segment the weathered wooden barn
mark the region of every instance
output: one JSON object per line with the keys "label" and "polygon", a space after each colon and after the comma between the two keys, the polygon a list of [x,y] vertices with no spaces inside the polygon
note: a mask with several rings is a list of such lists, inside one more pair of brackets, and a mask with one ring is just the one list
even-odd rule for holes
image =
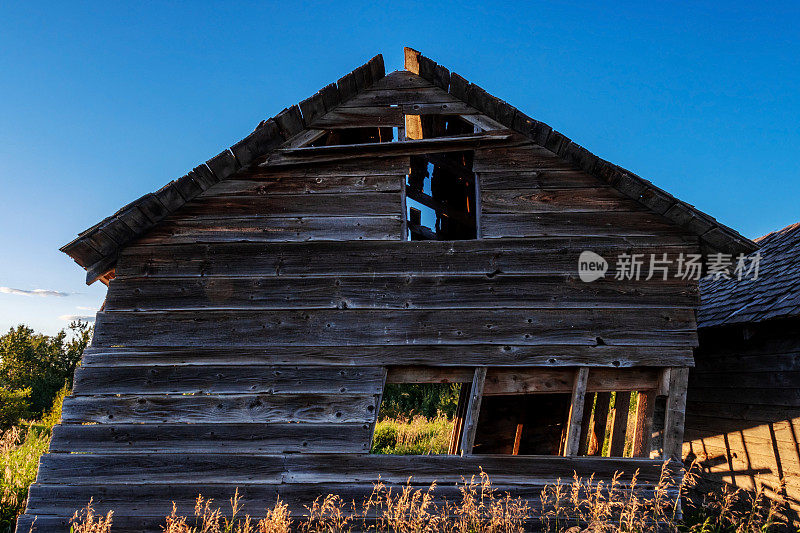
{"label": "weathered wooden barn", "polygon": [[751,490],[762,484],[769,496],[787,501],[791,518],[797,523],[797,514],[800,509],[800,224],[795,224],[757,239],[760,259],[757,278],[704,280],[701,284],[702,304],[698,313],[699,347],[696,353],[696,367],[690,372],[684,453],[691,458],[701,458],[705,477]]}
{"label": "weathered wooden barn", "polygon": [[[87,283],[100,279],[110,287],[90,347],[84,355],[48,453],[43,458],[18,530],[27,532],[33,518],[39,531],[61,530],[73,511],[93,498],[97,510],[113,509],[118,531],[156,531],[175,501],[180,513],[190,513],[197,493],[225,502],[237,487],[244,498],[244,511],[257,517],[280,496],[297,516],[317,494],[338,493],[348,500],[370,493],[373,482],[428,484],[437,479],[439,497],[455,497],[455,483],[483,468],[499,488],[536,502],[542,484],[577,473],[607,479],[616,471],[640,471],[643,491],[657,479],[663,457],[680,457],[687,378],[697,340],[698,281],[676,275],[674,264],[649,281],[628,278],[616,259],[621,255],[674,261],[683,254],[752,252],[754,243],[636,175],[599,158],[562,135],[409,48],[405,51],[405,70],[385,74],[381,55],[262,124],[248,137],[153,194],[145,195],[85,232],[62,249],[87,270]],[[385,383],[463,382],[450,455],[415,457],[370,455],[370,445]],[[606,274],[590,284],[579,279],[579,255],[588,250],[609,261]]]}

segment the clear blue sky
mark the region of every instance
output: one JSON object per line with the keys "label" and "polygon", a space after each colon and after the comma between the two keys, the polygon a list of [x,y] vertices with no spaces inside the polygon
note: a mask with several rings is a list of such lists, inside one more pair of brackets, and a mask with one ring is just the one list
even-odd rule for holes
{"label": "clear blue sky", "polygon": [[[70,315],[92,315],[104,297],[104,285],[84,286],[84,271],[57,250],[76,234],[142,194],[154,190],[248,134],[258,122],[309,95],[380,52],[390,70],[402,68],[402,46],[409,45],[562,132],[604,158],[628,168],[752,238],[800,220],[800,4],[793,2],[626,3],[572,2],[519,2],[496,7],[408,2],[327,3],[264,2],[251,4],[189,2],[68,4],[64,2],[4,2],[0,8],[0,300],[0,331],[21,322],[51,333],[63,327]],[[67,293],[63,296],[26,295],[34,289]]]}

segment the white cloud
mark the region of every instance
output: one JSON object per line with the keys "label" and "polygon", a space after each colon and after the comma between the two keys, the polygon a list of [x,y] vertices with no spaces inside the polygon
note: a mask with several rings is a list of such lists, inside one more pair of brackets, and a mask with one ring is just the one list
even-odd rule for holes
{"label": "white cloud", "polygon": [[86,322],[91,322],[95,321],[95,316],[76,315],[68,314],[66,315],[62,315],[58,317],[61,320],[68,322],[78,321],[78,320]]}
{"label": "white cloud", "polygon": [[28,296],[51,297],[64,297],[69,296],[70,293],[62,292],[53,290],[39,289],[28,290],[5,287],[0,287],[0,293]]}
{"label": "white cloud", "polygon": [[76,306],[76,309],[87,311],[97,311],[97,308],[93,307],[81,306]]}

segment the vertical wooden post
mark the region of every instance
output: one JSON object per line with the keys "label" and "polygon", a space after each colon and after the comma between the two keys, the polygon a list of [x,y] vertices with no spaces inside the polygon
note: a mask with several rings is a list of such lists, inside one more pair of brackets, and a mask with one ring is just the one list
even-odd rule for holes
{"label": "vertical wooden post", "polygon": [[630,407],[631,393],[627,391],[617,391],[615,400],[614,417],[610,442],[609,457],[623,457],[624,455],[627,430],[629,411]]}
{"label": "vertical wooden post", "polygon": [[474,444],[486,376],[487,371],[487,367],[477,367],[474,372],[470,395],[466,414],[461,442],[462,455],[471,455]]}
{"label": "vertical wooden post", "polygon": [[564,456],[572,456],[578,454],[581,435],[581,428],[585,401],[586,389],[589,371],[589,367],[580,367],[576,372],[573,387],[567,429],[567,434],[564,449]]}
{"label": "vertical wooden post", "polygon": [[589,450],[590,443],[593,432],[592,421],[593,423],[592,412],[594,405],[594,398],[596,394],[589,393],[585,398],[581,427],[581,436],[578,451],[578,455],[587,455]]}
{"label": "vertical wooden post", "polygon": [[523,423],[518,423],[516,427],[514,442],[512,451],[512,455],[519,455],[519,451],[521,443],[521,439],[523,430]]}
{"label": "vertical wooden post", "polygon": [[459,398],[454,419],[454,426],[451,434],[448,452],[450,454],[458,454],[460,449],[463,430],[471,389],[471,383],[461,383],[459,394]]}
{"label": "vertical wooden post", "polygon": [[591,455],[603,455],[603,446],[608,425],[608,419],[610,408],[611,392],[598,392],[597,396],[593,426],[593,433],[597,438],[597,450],[592,450],[590,444],[588,451]]}
{"label": "vertical wooden post", "polygon": [[671,368],[670,376],[669,394],[667,398],[664,428],[664,460],[675,459],[681,461],[684,427],[689,368]]}
{"label": "vertical wooden post", "polygon": [[476,231],[476,239],[482,239],[482,226],[481,219],[482,205],[481,196],[480,179],[479,174],[475,173],[475,183],[474,187],[475,195],[475,209]]}
{"label": "vertical wooden post", "polygon": [[379,417],[383,394],[386,386],[387,381],[388,369],[387,367],[383,367],[382,378],[382,385],[379,393],[376,397],[376,407],[374,413],[374,417],[371,422],[371,426],[369,447],[367,452],[371,451],[374,440],[374,435],[377,422]]}
{"label": "vertical wooden post", "polygon": [[638,398],[636,422],[633,441],[633,457],[649,457],[651,448],[652,428],[653,415],[655,404],[655,390],[639,391]]}

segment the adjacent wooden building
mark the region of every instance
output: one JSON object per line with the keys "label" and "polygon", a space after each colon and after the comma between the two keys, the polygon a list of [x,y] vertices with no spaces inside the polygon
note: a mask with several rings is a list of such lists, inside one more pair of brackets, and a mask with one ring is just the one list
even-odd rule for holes
{"label": "adjacent wooden building", "polygon": [[794,224],[758,239],[760,261],[757,278],[705,279],[701,284],[702,304],[698,314],[699,347],[696,353],[696,367],[690,372],[684,452],[691,459],[700,458],[707,479],[726,482],[749,490],[761,484],[769,496],[787,501],[792,519],[797,523],[797,513],[800,508],[800,224]]}
{"label": "adjacent wooden building", "polygon": [[[657,480],[663,457],[680,457],[687,376],[696,344],[697,281],[678,276],[673,263],[682,254],[752,252],[754,243],[634,174],[597,157],[569,139],[416,52],[406,48],[406,70],[385,74],[381,55],[262,124],[246,138],[153,194],[145,195],[83,233],[62,249],[87,270],[87,281],[108,283],[108,294],[50,447],[43,459],[18,531],[26,531],[34,517],[39,531],[61,531],[74,510],[93,498],[97,510],[113,509],[116,530],[157,531],[174,500],[180,513],[190,513],[197,493],[225,502],[238,487],[250,515],[258,516],[280,496],[297,516],[319,494],[338,493],[348,500],[368,494],[378,477],[389,483],[439,484],[438,497],[455,497],[455,483],[484,469],[498,487],[536,503],[542,483],[577,474],[607,479],[616,471],[640,470],[642,491]],[[370,445],[385,383],[452,382],[464,384],[449,455],[418,457],[369,455]],[[666,279],[616,279],[619,255],[670,260]],[[608,260],[606,276],[587,284],[578,277],[579,257],[588,250]]]}

